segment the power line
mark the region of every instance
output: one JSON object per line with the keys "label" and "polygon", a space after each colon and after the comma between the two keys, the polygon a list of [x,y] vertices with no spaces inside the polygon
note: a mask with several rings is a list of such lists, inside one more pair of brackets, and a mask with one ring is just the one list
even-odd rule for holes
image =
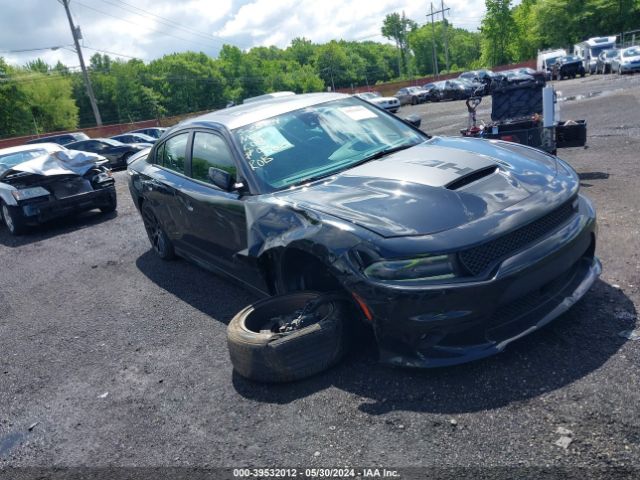
{"label": "power line", "polygon": [[130,56],[125,54],[115,52],[103,49],[95,48],[84,45],[84,47],[83,48],[91,50],[96,52],[109,54],[112,55],[123,57],[131,59],[139,59],[139,57]]}
{"label": "power line", "polygon": [[161,33],[167,36],[198,45],[202,46],[211,47],[211,45],[206,45],[203,43],[177,36],[163,30],[151,27],[146,27],[142,26],[135,22],[111,14],[95,8],[85,4],[81,2],[76,1],[75,3],[95,12],[108,16],[122,22],[125,22],[133,25],[139,28],[146,28],[156,32]]}
{"label": "power line", "polygon": [[37,51],[48,50],[52,50],[54,51],[63,48],[69,45],[58,45],[56,46],[45,47],[33,48],[24,49],[10,50],[6,50],[0,51],[0,53],[10,54],[15,53],[23,53]]}
{"label": "power line", "polygon": [[[123,5],[118,5],[109,0],[102,0],[103,2],[123,9],[124,10],[137,15],[149,18],[153,18],[157,21],[172,28],[177,28],[184,31],[184,32],[199,36],[208,40],[216,39],[215,37],[208,33],[199,31],[183,25],[175,21],[150,12],[130,4],[121,0],[113,0]],[[217,40],[222,43],[222,40]]]}

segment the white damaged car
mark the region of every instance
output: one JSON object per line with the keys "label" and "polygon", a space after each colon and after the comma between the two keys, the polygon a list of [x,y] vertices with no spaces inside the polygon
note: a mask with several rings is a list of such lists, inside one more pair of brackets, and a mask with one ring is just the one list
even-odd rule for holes
{"label": "white damaged car", "polygon": [[400,102],[398,98],[394,97],[383,97],[377,92],[361,92],[354,95],[368,102],[378,106],[392,113],[396,113],[400,107]]}
{"label": "white damaged car", "polygon": [[0,212],[5,225],[11,234],[18,235],[24,233],[29,226],[74,213],[98,208],[103,212],[113,212],[117,207],[115,183],[110,171],[106,166],[107,160],[98,154],[71,150],[53,143],[44,143],[0,149]]}

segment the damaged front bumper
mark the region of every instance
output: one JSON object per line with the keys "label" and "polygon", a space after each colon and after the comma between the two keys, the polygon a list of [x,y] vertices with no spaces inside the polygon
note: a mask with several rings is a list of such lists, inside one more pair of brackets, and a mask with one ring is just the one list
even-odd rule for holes
{"label": "damaged front bumper", "polygon": [[581,212],[567,224],[544,239],[505,260],[489,280],[408,288],[363,282],[351,290],[366,303],[372,315],[381,361],[388,364],[407,367],[436,367],[454,365],[486,357],[500,352],[510,343],[540,328],[566,311],[585,294],[601,273],[601,264],[595,256],[596,230],[595,213],[589,203],[582,199]]}
{"label": "damaged front bumper", "polygon": [[115,186],[112,185],[87,192],[85,192],[59,199],[53,196],[38,198],[19,202],[18,206],[21,210],[26,223],[34,225],[40,223],[57,218],[80,212],[103,207],[108,207],[115,202],[116,194]]}

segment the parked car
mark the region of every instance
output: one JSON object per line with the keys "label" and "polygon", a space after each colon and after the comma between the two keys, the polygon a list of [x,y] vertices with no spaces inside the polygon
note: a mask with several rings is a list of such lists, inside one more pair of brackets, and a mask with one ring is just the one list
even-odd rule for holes
{"label": "parked car", "polygon": [[402,88],[394,95],[399,101],[401,105],[410,104],[414,105],[425,102],[427,98],[427,92],[419,87],[411,86],[413,87],[408,87]]}
{"label": "parked car", "polygon": [[109,162],[110,167],[115,168],[126,166],[127,159],[133,154],[143,149],[151,146],[151,144],[145,143],[127,144],[108,138],[95,138],[87,140],[72,143],[67,145],[67,148],[89,152],[97,153],[107,158]]}
{"label": "parked car", "polygon": [[552,74],[552,78],[561,80],[567,78],[574,78],[579,74],[582,78],[586,74],[582,58],[575,55],[568,55],[559,58],[553,66]]}
{"label": "parked car", "polygon": [[60,145],[66,145],[73,142],[90,139],[85,133],[81,132],[76,132],[74,133],[69,133],[47,136],[36,138],[25,142],[26,144],[49,143],[54,143]]}
{"label": "parked car", "polygon": [[471,94],[471,87],[463,82],[459,80],[445,80],[442,86],[443,95],[443,99],[454,100],[462,100],[468,98]]}
{"label": "parked car", "polygon": [[146,128],[143,128],[127,132],[125,133],[133,133],[131,134],[139,133],[144,134],[157,139],[161,137],[163,133],[167,130],[167,128],[157,127],[150,127]]}
{"label": "parked car", "polygon": [[551,50],[540,51],[538,52],[537,61],[537,70],[541,71],[546,73],[546,79],[551,81],[552,77],[552,72],[553,66],[560,57],[566,56],[568,52],[564,49],[549,49]]}
{"label": "parked car", "polygon": [[154,144],[158,139],[148,135],[140,133],[124,133],[126,134],[121,134],[110,137],[111,139],[127,144],[137,144],[141,143]]}
{"label": "parked car", "polygon": [[[581,298],[599,275],[601,267],[595,255],[596,217],[592,203],[579,193],[580,180],[570,165],[554,156],[514,143],[464,138],[430,137],[394,116],[352,96],[334,93],[315,93],[232,107],[187,120],[167,132],[146,157],[128,165],[129,190],[141,216],[153,250],[162,260],[178,255],[214,271],[224,272],[259,293],[270,295],[302,290],[342,292],[375,331],[381,361],[415,368],[457,364],[501,352],[509,343],[549,323]],[[245,344],[258,349],[288,333],[271,333],[272,317],[242,325]]]}
{"label": "parked car", "polygon": [[534,77],[530,74],[521,72],[518,68],[514,70],[508,70],[501,72],[502,76],[503,83],[505,82],[510,85],[526,83],[535,81]]}
{"label": "parked car", "polygon": [[92,153],[71,150],[54,143],[36,144],[0,149],[0,210],[2,219],[10,234],[17,235],[25,233],[28,226],[81,211],[98,208],[103,212],[112,212],[118,207],[114,182],[110,171],[106,166],[106,158]]}
{"label": "parked car", "polygon": [[603,50],[597,57],[596,62],[595,73],[599,73],[604,74],[612,72],[611,67],[612,60],[616,57],[618,53],[618,49],[613,49]]}
{"label": "parked car", "polygon": [[466,79],[458,79],[457,81],[462,83],[464,85],[466,92],[465,99],[473,96],[483,96],[485,93],[485,85],[478,81],[473,81]]}
{"label": "parked car", "polygon": [[[490,93],[492,77],[486,73],[483,75],[478,71],[472,71],[468,72],[464,72],[459,75],[458,80],[465,82],[469,82],[472,87],[473,92],[471,93],[474,95],[487,95]],[[486,70],[482,72],[488,72]]]}
{"label": "parked car", "polygon": [[442,100],[443,96],[444,82],[435,82],[423,85],[422,88],[426,93],[426,101],[431,102],[438,102]]}
{"label": "parked car", "polygon": [[611,70],[620,74],[629,73],[635,71],[640,70],[640,46],[634,46],[620,50],[616,57],[613,58],[611,62]]}
{"label": "parked car", "polygon": [[379,93],[375,92],[363,92],[355,95],[360,98],[393,113],[395,113],[399,110],[400,106],[400,101],[395,97],[382,97]]}

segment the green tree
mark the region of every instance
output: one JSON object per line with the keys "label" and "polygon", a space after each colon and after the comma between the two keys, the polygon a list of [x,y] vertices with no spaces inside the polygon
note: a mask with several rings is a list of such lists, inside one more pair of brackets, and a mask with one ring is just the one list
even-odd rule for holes
{"label": "green tree", "polygon": [[403,74],[408,75],[408,37],[409,33],[417,28],[416,22],[405,17],[404,11],[402,15],[395,13],[389,14],[384,18],[381,32],[384,37],[394,40],[399,52],[399,71]]}
{"label": "green tree", "polygon": [[344,47],[334,40],[328,43],[320,46],[316,53],[315,64],[319,75],[326,84],[331,86],[334,91],[337,88],[348,86],[350,80],[349,71],[350,67],[349,58]]}
{"label": "green tree", "polygon": [[486,8],[486,13],[482,21],[481,30],[483,36],[482,41],[482,59],[485,64],[490,66],[508,63],[513,59],[509,48],[516,30],[514,21],[511,10],[511,0],[485,0]]}

